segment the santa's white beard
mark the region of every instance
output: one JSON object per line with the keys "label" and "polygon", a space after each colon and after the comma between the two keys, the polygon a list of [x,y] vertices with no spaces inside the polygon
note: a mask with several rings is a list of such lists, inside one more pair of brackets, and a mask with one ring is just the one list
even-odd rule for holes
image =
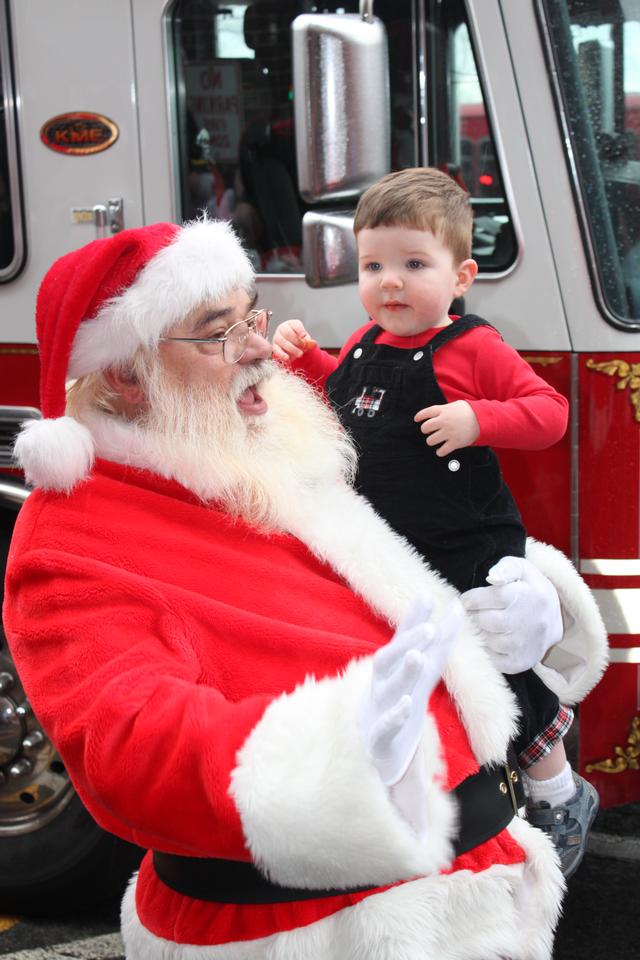
{"label": "santa's white beard", "polygon": [[[174,381],[157,361],[145,378],[150,409],[132,425],[136,437],[126,461],[150,468],[181,483],[204,501],[221,501],[230,513],[265,528],[286,530],[293,503],[310,503],[315,489],[330,483],[351,481],[357,460],[354,448],[330,408],[307,383],[268,360],[240,369],[230,393],[213,385],[193,387]],[[240,411],[236,400],[247,387],[254,387],[269,405],[266,415],[250,416]]]}

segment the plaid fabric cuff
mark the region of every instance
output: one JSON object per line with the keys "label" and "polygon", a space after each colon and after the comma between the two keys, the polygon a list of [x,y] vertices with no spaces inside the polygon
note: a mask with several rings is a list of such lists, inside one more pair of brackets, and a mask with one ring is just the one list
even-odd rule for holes
{"label": "plaid fabric cuff", "polygon": [[554,745],[565,736],[574,719],[574,711],[570,708],[561,705],[555,718],[532,742],[527,748],[518,755],[518,762],[521,769],[525,770],[550,753]]}

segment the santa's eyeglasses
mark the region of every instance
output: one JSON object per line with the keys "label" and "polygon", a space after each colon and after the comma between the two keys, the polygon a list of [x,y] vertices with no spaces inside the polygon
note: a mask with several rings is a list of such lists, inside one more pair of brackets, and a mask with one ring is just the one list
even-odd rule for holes
{"label": "santa's eyeglasses", "polygon": [[265,309],[251,311],[245,319],[237,322],[230,326],[223,337],[196,338],[186,337],[161,337],[160,341],[173,341],[193,343],[198,344],[201,352],[210,355],[219,353],[221,348],[224,362],[231,364],[239,362],[246,352],[250,335],[256,333],[267,340],[272,311]]}

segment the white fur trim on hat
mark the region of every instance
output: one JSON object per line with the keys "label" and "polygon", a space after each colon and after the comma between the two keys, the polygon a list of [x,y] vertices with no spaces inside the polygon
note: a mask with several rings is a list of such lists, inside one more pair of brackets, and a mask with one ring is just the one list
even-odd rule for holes
{"label": "white fur trim on hat", "polygon": [[70,417],[64,416],[56,419],[26,421],[16,439],[14,447],[14,457],[24,472],[27,483],[46,490],[70,492],[77,482],[89,475],[95,456],[93,439],[87,427]]}
{"label": "white fur trim on hat", "polygon": [[94,317],[81,323],[74,340],[67,378],[75,378],[124,363],[131,358],[139,347],[152,347],[163,334],[206,301],[220,300],[237,288],[250,289],[253,284],[253,270],[237,236],[227,222],[202,220],[189,224],[177,231],[175,239],[156,254],[141,271],[133,284],[120,295],[107,302]]}

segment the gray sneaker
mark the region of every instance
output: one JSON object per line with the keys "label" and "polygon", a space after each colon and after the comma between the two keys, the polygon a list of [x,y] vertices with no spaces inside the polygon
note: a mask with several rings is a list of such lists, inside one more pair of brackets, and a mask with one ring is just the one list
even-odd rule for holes
{"label": "gray sneaker", "polygon": [[581,862],[586,850],[588,835],[599,806],[599,796],[592,784],[574,772],[573,777],[577,790],[571,799],[552,808],[548,802],[542,801],[534,803],[528,800],[526,806],[526,817],[532,825],[541,829],[550,836],[559,855],[563,874],[567,880],[574,874]]}

